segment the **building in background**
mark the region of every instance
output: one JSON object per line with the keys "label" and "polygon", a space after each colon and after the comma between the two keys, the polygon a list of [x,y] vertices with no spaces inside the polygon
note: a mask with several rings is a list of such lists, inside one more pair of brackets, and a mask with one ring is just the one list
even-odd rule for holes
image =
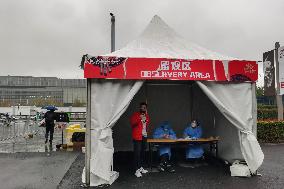
{"label": "building in background", "polygon": [[23,106],[28,105],[42,106],[48,104],[53,104],[59,106],[84,106],[86,103],[86,79],[61,79],[54,77],[43,77],[21,76],[0,76],[0,106],[6,106],[19,105]]}

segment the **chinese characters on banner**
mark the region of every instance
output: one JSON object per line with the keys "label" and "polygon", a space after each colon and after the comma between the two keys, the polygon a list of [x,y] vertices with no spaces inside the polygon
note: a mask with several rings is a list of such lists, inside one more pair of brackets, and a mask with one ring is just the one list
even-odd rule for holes
{"label": "chinese characters on banner", "polygon": [[275,88],[275,75],[274,58],[274,50],[273,50],[263,53],[263,63],[264,81],[264,95],[267,96],[274,96],[276,93]]}
{"label": "chinese characters on banner", "polygon": [[212,61],[205,61],[207,60],[197,61],[193,60],[193,61],[184,60],[168,59],[149,59],[147,62],[147,59],[130,59],[127,65],[127,78],[132,79],[166,79],[189,80],[214,80],[214,76],[213,67]]}
{"label": "chinese characters on banner", "polygon": [[230,61],[212,60],[193,60],[179,59],[157,58],[134,58],[112,57],[106,57],[100,56],[96,57],[84,56],[84,78],[98,78],[121,79],[150,79],[173,80],[197,80],[220,81],[251,81],[256,82],[258,75],[257,65],[255,61],[244,61],[234,60]]}
{"label": "chinese characters on banner", "polygon": [[284,93],[284,46],[283,46],[279,48],[278,49],[278,53],[279,69],[279,75],[280,91],[280,95],[283,95]]}

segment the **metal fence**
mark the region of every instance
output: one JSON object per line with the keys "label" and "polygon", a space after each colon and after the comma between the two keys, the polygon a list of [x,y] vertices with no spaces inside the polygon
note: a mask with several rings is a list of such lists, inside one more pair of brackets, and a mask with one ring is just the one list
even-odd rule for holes
{"label": "metal fence", "polygon": [[[37,152],[45,150],[45,143],[44,145],[45,137],[45,127],[39,127],[39,121],[32,120],[29,118],[25,119],[20,119],[8,121],[0,121],[0,152]],[[61,143],[62,131],[61,129],[55,129],[54,136],[54,145]]]}

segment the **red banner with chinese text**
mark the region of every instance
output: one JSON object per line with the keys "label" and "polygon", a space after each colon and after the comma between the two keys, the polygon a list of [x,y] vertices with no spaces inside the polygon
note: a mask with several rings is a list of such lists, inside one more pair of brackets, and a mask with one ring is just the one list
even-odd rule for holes
{"label": "red banner with chinese text", "polygon": [[256,61],[246,61],[234,60],[230,61],[210,60],[193,60],[179,59],[157,58],[135,58],[113,57],[105,57],[101,56],[95,57],[84,56],[84,78],[98,78],[121,79],[150,79],[183,80],[197,80],[220,81],[250,81],[255,82],[258,77],[258,67]]}

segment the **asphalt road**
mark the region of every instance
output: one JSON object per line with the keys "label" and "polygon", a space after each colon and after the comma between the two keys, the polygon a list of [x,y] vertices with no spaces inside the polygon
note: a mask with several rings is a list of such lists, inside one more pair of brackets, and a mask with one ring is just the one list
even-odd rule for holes
{"label": "asphalt road", "polygon": [[1,167],[0,172],[0,188],[3,189],[53,189],[57,187],[64,176],[78,155],[78,153],[74,152],[55,152],[51,152],[39,153],[10,153],[0,154],[0,163]]}
{"label": "asphalt road", "polygon": [[[146,174],[141,178],[137,178],[133,175],[133,171],[130,164],[131,156],[120,156],[115,158],[115,170],[120,171],[120,178],[107,188],[114,189],[136,188],[140,189],[145,188],[150,189],[193,188],[210,188],[227,189],[236,188],[240,189],[244,188],[248,189],[253,188],[261,189],[266,188],[284,188],[284,144],[263,144],[262,146],[265,156],[264,162],[258,172],[263,175],[250,178],[243,178],[231,177],[228,167],[216,161],[209,159],[208,164],[197,168],[186,168],[175,165],[176,173],[164,173],[154,172]],[[0,174],[0,189],[24,189],[22,188],[31,189],[35,188],[52,189],[56,188],[63,189],[81,188],[81,176],[84,165],[84,154],[77,152],[61,152],[47,151],[42,153],[22,153],[0,154],[0,163],[1,167]],[[90,187],[94,189],[99,187]]]}
{"label": "asphalt road", "polygon": [[[145,188],[150,189],[157,189],[197,188],[234,189],[249,189],[251,188],[256,189],[275,188],[280,189],[284,188],[284,144],[263,144],[262,148],[265,155],[265,159],[263,164],[259,170],[259,172],[263,176],[255,176],[251,178],[245,178],[231,177],[228,167],[216,161],[209,161],[207,166],[203,166],[196,168],[186,168],[175,165],[176,173],[163,173],[155,172],[147,174],[141,178],[137,178],[133,175],[133,171],[127,162],[131,161],[130,157],[123,157],[129,159],[119,160],[118,159],[114,169],[120,172],[120,177],[113,183],[114,184],[106,188],[115,189],[136,188],[141,189]],[[84,166],[84,155],[80,154],[76,159],[61,181],[58,187],[60,189],[80,188],[82,170]],[[94,189],[99,187],[90,187]]]}

